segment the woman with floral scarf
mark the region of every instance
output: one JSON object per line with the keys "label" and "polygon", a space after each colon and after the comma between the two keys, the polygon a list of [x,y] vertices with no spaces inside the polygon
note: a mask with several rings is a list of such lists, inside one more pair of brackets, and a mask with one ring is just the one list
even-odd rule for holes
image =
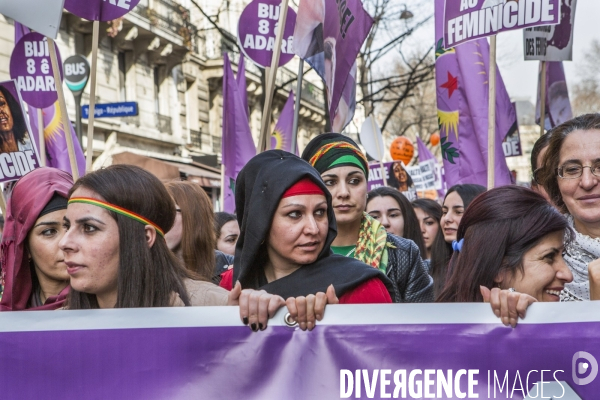
{"label": "woman with floral scarf", "polygon": [[338,233],[330,248],[334,253],[357,259],[385,273],[393,283],[394,294],[393,298],[394,302],[433,302],[433,282],[423,264],[417,245],[412,241],[387,233],[382,224],[365,213],[367,194],[368,163],[365,156],[352,139],[337,133],[328,133],[317,136],[309,143],[302,154],[302,158],[313,166],[320,174],[333,199],[333,206],[337,223]]}

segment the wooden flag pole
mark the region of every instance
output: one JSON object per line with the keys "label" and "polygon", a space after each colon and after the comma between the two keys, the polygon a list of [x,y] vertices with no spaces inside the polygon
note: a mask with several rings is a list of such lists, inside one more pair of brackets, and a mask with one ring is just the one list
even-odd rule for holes
{"label": "wooden flag pole", "polygon": [[270,141],[270,129],[271,109],[273,97],[273,90],[275,86],[275,80],[280,58],[281,50],[281,45],[287,16],[288,6],[288,0],[282,0],[280,7],[280,12],[278,24],[276,32],[275,45],[274,47],[270,70],[268,71],[265,91],[265,102],[262,117],[261,131],[258,144],[257,153],[263,152],[268,148]]}
{"label": "wooden flag pole", "polygon": [[546,80],[547,72],[547,66],[546,61],[541,61],[541,66],[540,89],[540,136],[544,135],[545,125],[546,101],[546,88],[547,78]]}
{"label": "wooden flag pole", "polygon": [[93,149],[94,124],[95,110],[95,103],[97,60],[99,36],[99,21],[93,21],[92,55],[92,59],[90,75],[91,80],[90,85],[89,110],[88,116],[86,156],[86,173],[92,170]]}
{"label": "wooden flag pole", "polygon": [[490,46],[489,79],[488,78],[489,86],[488,109],[488,163],[487,188],[488,190],[494,188],[495,180],[495,133],[496,81],[496,35],[490,36]]}
{"label": "wooden flag pole", "polygon": [[225,166],[223,162],[221,162],[221,182],[220,199],[220,203],[219,207],[220,211],[225,211],[224,206],[225,183]]}
{"label": "wooden flag pole", "polygon": [[297,138],[298,126],[300,103],[301,99],[304,63],[304,59],[300,58],[297,79],[297,88],[296,93],[294,113],[292,134],[291,153],[295,154],[297,146]]}
{"label": "wooden flag pole", "polygon": [[4,191],[2,190],[0,190],[0,210],[2,213],[2,217],[3,215],[6,219],[6,201],[4,195]]}
{"label": "wooden flag pole", "polygon": [[[387,186],[387,180],[383,163],[382,159],[383,157],[382,149],[380,147],[379,138],[377,134],[377,127],[375,121],[374,114],[371,114],[370,118],[372,127],[373,135],[377,150],[379,165],[380,163],[380,170],[384,184],[384,186]],[[368,175],[368,170],[367,173]]]}
{"label": "wooden flag pole", "polygon": [[70,122],[68,116],[65,99],[60,73],[54,39],[47,37],[50,55],[55,81],[55,85],[57,92],[59,104],[59,108],[63,125],[63,129],[66,140],[73,180],[77,181],[79,177],[79,173],[77,165],[72,137],[70,129]]}
{"label": "wooden flag pole", "polygon": [[37,110],[38,130],[38,135],[40,163],[42,167],[46,166],[46,153],[45,144],[44,127],[43,114],[42,109],[38,108]]}

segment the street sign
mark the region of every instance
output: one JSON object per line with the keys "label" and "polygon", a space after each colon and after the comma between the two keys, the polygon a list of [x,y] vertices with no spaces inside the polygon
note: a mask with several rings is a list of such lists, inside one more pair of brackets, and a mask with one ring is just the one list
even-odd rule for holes
{"label": "street sign", "polygon": [[75,55],[66,59],[63,66],[64,76],[64,80],[67,86],[73,93],[76,96],[81,94],[87,84],[90,74],[90,67],[86,58],[81,55]]}
{"label": "street sign", "polygon": [[[123,102],[121,103],[97,104],[95,106],[94,118],[99,118],[124,117],[130,116],[134,116],[138,115],[138,106],[137,102]],[[82,108],[82,116],[87,119],[89,116],[89,105],[83,105]]]}

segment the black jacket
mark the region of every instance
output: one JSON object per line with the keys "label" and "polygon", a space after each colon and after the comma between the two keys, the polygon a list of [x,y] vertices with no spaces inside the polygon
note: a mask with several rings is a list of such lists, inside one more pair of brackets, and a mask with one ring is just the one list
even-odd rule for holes
{"label": "black jacket", "polygon": [[422,261],[418,247],[413,241],[396,236],[389,233],[387,235],[387,242],[396,248],[388,248],[388,262],[386,270],[386,274],[393,284],[394,293],[393,300],[396,303],[400,303],[433,302],[434,298],[433,289],[433,280],[427,271],[424,262]]}

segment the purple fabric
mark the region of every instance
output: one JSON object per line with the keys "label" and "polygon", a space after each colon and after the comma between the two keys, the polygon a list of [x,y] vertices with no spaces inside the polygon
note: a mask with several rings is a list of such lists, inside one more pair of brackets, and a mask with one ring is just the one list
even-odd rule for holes
{"label": "purple fabric", "polygon": [[240,54],[239,62],[238,67],[238,72],[236,77],[236,81],[238,86],[238,88],[242,102],[243,108],[248,118],[249,114],[248,99],[247,95],[246,76],[244,55]]}
{"label": "purple fabric", "polygon": [[256,150],[249,124],[247,113],[244,109],[244,105],[238,84],[233,73],[228,55],[224,53],[223,99],[222,142],[222,163],[224,167],[224,178],[223,211],[231,213],[235,213],[235,181],[239,172],[250,159],[256,154]]}
{"label": "purple fabric", "polygon": [[[60,112],[58,101],[48,107],[42,109],[43,120],[44,124],[45,149],[47,157],[46,166],[56,168],[64,171],[72,175],[65,133]],[[76,160],[80,176],[85,175],[86,161],[83,151],[71,122],[69,121],[69,128],[72,138]],[[38,152],[42,152],[38,138],[38,119],[37,108],[28,105],[28,111],[31,129],[31,137],[35,137],[34,141],[38,147]],[[15,43],[24,35],[28,33],[30,29],[15,21]]]}
{"label": "purple fabric", "polygon": [[[545,116],[545,129],[548,130],[573,118],[572,112],[563,64],[562,62],[546,62],[546,93]],[[541,80],[541,73],[538,80],[538,84],[536,111],[536,123],[540,123],[540,106],[541,89],[538,85]],[[541,62],[540,64],[540,73],[541,71]]]}
{"label": "purple fabric", "polygon": [[121,17],[134,9],[140,0],[66,0],[64,6],[68,11],[78,16],[89,20],[110,21]]}
{"label": "purple fabric", "polygon": [[[379,325],[318,326],[311,332],[296,331],[283,327],[268,327],[265,332],[253,333],[247,327],[163,328],[49,331],[0,333],[0,347],[7,350],[0,353],[0,385],[3,399],[32,399],[42,394],[49,399],[226,399],[340,399],[341,370],[364,370],[371,378],[375,370],[391,369],[390,384],[383,392],[390,394],[395,390],[394,371],[405,369],[407,384],[410,372],[418,369],[423,372],[415,378],[423,381],[425,369],[451,371],[454,378],[459,370],[477,370],[473,392],[480,398],[523,399],[523,391],[531,389],[531,395],[536,396],[534,384],[541,380],[550,381],[565,381],[584,400],[596,399],[600,390],[600,377],[586,385],[579,385],[573,380],[576,352],[585,351],[597,357],[600,353],[600,343],[597,339],[600,323],[584,323],[519,325],[515,330],[495,324]],[[362,383],[361,398],[382,398],[382,385],[378,376],[373,397]],[[501,385],[506,373],[509,379],[501,393],[494,381],[494,371]],[[467,374],[459,380],[461,392],[467,392]],[[434,383],[428,389],[436,394],[437,387]],[[436,398],[459,398],[442,395]]]}
{"label": "purple fabric", "polygon": [[[419,162],[430,160],[434,160],[434,162],[437,166],[437,160],[435,156],[431,152],[420,138],[418,135],[416,139],[417,143],[418,153]],[[445,194],[443,189],[437,190],[439,198],[443,198]],[[442,188],[444,187],[444,183],[442,181]]]}
{"label": "purple fabric", "polygon": [[[293,135],[293,128],[294,108],[295,96],[293,91],[290,91],[290,94],[281,112],[273,133],[271,137],[271,149],[277,149],[291,152],[292,141],[294,140]],[[299,155],[297,145],[296,147],[296,155]]]}
{"label": "purple fabric", "polygon": [[356,84],[356,60],[361,47],[373,24],[373,20],[363,7],[360,0],[335,1],[315,0],[300,0],[294,35],[294,50],[296,54],[307,61],[325,82],[329,109],[332,125],[334,131],[341,131],[352,118],[354,113]]}
{"label": "purple fabric", "polygon": [[[442,17],[444,0],[436,0],[436,76],[438,119],[440,123],[440,132],[446,183],[448,187],[457,184],[469,183],[487,186],[488,128],[488,101],[489,45],[486,39],[471,41],[447,50],[443,49]],[[507,166],[502,147],[502,142],[506,136],[516,128],[516,113],[503,83],[499,70],[496,72],[496,132],[495,155],[495,187],[512,184],[512,177]]]}
{"label": "purple fabric", "polygon": [[[479,39],[506,31],[521,29],[534,26],[558,24],[561,18],[560,5],[560,0],[527,0],[518,1],[492,0],[460,1],[446,1],[442,6],[440,17],[440,26],[444,31],[435,38],[444,37],[444,43],[449,47],[456,46],[467,41]],[[475,5],[470,7],[471,3]]]}

